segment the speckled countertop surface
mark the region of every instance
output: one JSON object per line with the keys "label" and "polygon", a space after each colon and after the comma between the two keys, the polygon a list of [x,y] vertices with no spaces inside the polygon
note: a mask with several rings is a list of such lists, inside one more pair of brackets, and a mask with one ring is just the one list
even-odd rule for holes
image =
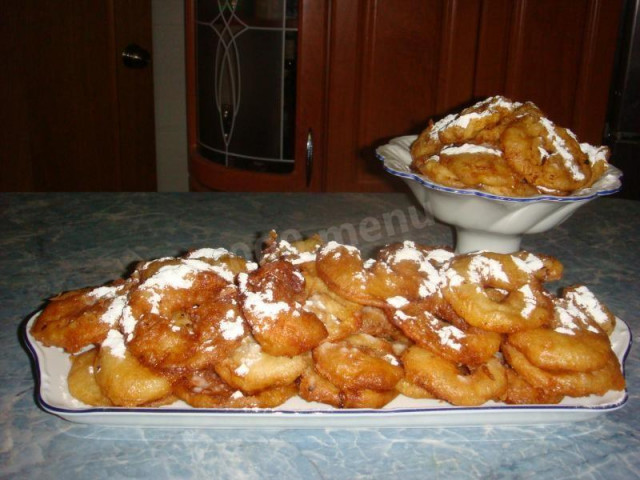
{"label": "speckled countertop surface", "polygon": [[[71,423],[41,410],[34,401],[34,378],[29,357],[19,338],[19,326],[51,296],[61,291],[101,283],[124,275],[133,263],[204,246],[225,247],[249,256],[272,227],[287,239],[320,231],[361,247],[366,254],[389,242],[408,238],[427,244],[452,244],[451,229],[424,217],[408,196],[397,194],[285,194],[1,194],[0,201],[0,314],[3,324],[0,337],[0,478],[148,478],[285,479],[480,478],[627,479],[640,477],[640,355],[634,346],[625,364],[630,399],[624,408],[581,422],[549,425],[436,428],[250,430],[184,429],[95,426]],[[584,282],[630,327],[636,339],[640,330],[640,203],[607,198],[593,201],[552,232],[525,237],[523,248],[555,255],[566,265],[562,285]]]}

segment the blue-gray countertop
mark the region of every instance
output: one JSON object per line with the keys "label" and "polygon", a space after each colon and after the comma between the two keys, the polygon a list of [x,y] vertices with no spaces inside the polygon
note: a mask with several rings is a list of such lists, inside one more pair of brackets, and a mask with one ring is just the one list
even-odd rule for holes
{"label": "blue-gray countertop", "polygon": [[[640,355],[634,347],[625,362],[629,399],[625,407],[586,421],[554,425],[395,429],[334,429],[248,430],[182,429],[92,426],[67,422],[38,408],[34,399],[34,379],[30,359],[19,339],[19,327],[49,297],[64,290],[99,284],[124,275],[135,261],[180,253],[199,246],[225,247],[249,256],[272,227],[289,239],[320,231],[346,243],[355,243],[368,255],[378,246],[406,238],[433,245],[452,244],[451,229],[426,218],[407,195],[394,194],[0,194],[0,342],[0,478],[84,478],[91,479],[144,478],[287,479],[478,478],[627,479],[640,477]],[[547,233],[524,237],[523,248],[557,256],[565,264],[565,277],[560,284],[586,283],[604,303],[629,324],[636,339],[640,329],[640,202],[603,198],[582,207],[564,224]]]}

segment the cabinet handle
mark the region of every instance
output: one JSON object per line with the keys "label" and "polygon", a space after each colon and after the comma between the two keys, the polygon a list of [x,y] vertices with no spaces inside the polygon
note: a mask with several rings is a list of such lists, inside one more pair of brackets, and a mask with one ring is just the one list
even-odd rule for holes
{"label": "cabinet handle", "polygon": [[138,45],[131,43],[122,51],[121,55],[123,64],[128,68],[137,69],[146,67],[151,61],[151,57],[150,53]]}
{"label": "cabinet handle", "polygon": [[311,182],[312,177],[313,157],[313,138],[312,131],[313,130],[309,129],[307,138],[306,147],[306,186],[309,187]]}

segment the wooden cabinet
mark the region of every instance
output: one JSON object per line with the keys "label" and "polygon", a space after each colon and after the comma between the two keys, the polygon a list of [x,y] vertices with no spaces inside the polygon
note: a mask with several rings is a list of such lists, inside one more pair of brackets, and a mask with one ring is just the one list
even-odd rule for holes
{"label": "wooden cabinet", "polygon": [[[375,147],[396,136],[420,132],[430,118],[440,116],[487,96],[501,94],[520,101],[533,100],[558,124],[569,127],[584,141],[601,144],[602,140],[622,0],[423,0],[356,0],[342,1],[302,0],[300,4],[296,164],[292,174],[265,176],[251,172],[218,168],[198,155],[196,145],[197,132],[194,108],[193,64],[189,68],[190,115],[190,172],[194,188],[242,190],[389,191],[405,187],[384,172],[373,154]],[[305,143],[310,128],[314,135],[314,158],[310,184],[306,185]]]}
{"label": "wooden cabinet", "polygon": [[152,191],[156,189],[153,83],[151,65],[144,68],[127,68],[122,61],[122,52],[132,43],[151,50],[151,2],[138,0],[46,2],[48,1],[3,2],[0,18],[0,50],[3,61],[3,71],[0,80],[0,191]]}
{"label": "wooden cabinet", "polygon": [[[204,23],[198,19],[203,3],[192,0],[186,0],[186,29],[187,87],[189,162],[190,184],[191,190],[254,191],[321,191],[322,185],[325,151],[325,123],[327,23],[329,7],[327,2],[315,0],[300,0],[297,9],[297,74],[295,118],[294,163],[286,173],[276,173],[245,168],[233,168],[207,158],[205,143],[201,137],[201,121],[203,115],[217,115],[222,103],[219,98],[212,98],[206,106],[208,112],[204,112],[198,94],[203,91],[198,84],[199,68],[198,62],[206,53],[198,50],[198,26]],[[260,21],[256,21],[255,12],[250,13],[248,18],[242,18],[243,12],[234,11],[215,11],[208,16],[214,20],[204,26],[213,25],[217,31],[227,30],[227,38],[221,39],[213,55],[207,52],[206,57],[227,56],[231,63],[244,61],[242,52],[238,53],[241,34],[233,30],[238,24],[258,23],[257,29],[261,28]],[[241,73],[231,75],[233,81],[239,82],[233,88],[238,91],[247,91],[251,83],[258,84],[264,81],[259,72],[247,78],[238,79]],[[255,136],[262,135],[260,122],[255,122]],[[216,95],[226,94],[221,85],[216,85]],[[282,8],[283,4],[280,0],[271,3]],[[266,2],[253,2],[254,9]],[[238,2],[228,8],[235,9],[241,7]],[[258,57],[260,52],[249,52]],[[236,105],[230,108],[242,109]],[[219,80],[225,72],[217,76]]]}

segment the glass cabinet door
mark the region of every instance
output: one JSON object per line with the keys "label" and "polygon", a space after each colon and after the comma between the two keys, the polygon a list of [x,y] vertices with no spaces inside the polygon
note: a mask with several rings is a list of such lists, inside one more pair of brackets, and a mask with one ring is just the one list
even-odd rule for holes
{"label": "glass cabinet door", "polygon": [[[296,100],[299,93],[300,9],[305,0],[192,0],[187,11],[187,34],[188,88],[190,95],[190,157],[191,174],[201,172],[195,179],[209,188],[224,190],[269,190],[278,185],[285,191],[288,184],[295,191],[309,186],[291,185],[291,177],[310,180],[308,160],[312,160],[312,129],[310,124],[300,124]],[[261,178],[262,173],[277,183],[251,187],[251,183]],[[244,177],[247,185],[239,185]]]}

